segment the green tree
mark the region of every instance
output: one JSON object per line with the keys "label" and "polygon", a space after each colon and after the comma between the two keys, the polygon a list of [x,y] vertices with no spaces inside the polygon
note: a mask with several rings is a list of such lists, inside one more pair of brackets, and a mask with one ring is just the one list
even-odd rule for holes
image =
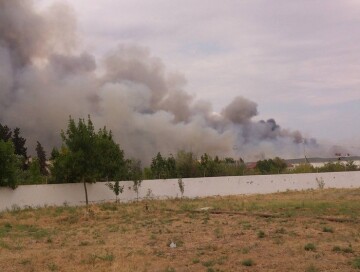
{"label": "green tree", "polygon": [[272,173],[281,173],[287,168],[287,164],[286,161],[278,157],[275,157],[272,161]]}
{"label": "green tree", "polygon": [[150,167],[153,179],[154,178],[163,179],[174,178],[177,176],[176,173],[176,163],[175,158],[171,155],[167,158],[163,157],[159,151],[158,153],[152,160]]}
{"label": "green tree", "polygon": [[212,162],[212,158],[206,153],[205,153],[201,156],[200,161],[200,167],[203,173],[203,176],[206,177],[206,175],[210,167],[210,163]]}
{"label": "green tree", "polygon": [[201,173],[201,175],[205,177],[206,176],[210,177],[215,176],[225,176],[229,174],[226,170],[226,161],[221,160],[216,156],[214,160],[211,156],[206,153],[204,153],[200,158],[200,163],[199,161],[197,165]]}
{"label": "green tree", "polygon": [[16,155],[14,154],[15,150],[12,142],[10,141],[4,142],[6,141],[0,140],[0,186],[6,186],[11,188],[14,189],[17,187],[17,182],[16,177],[18,169],[19,161]]}
{"label": "green tree", "polygon": [[345,165],[346,167],[346,171],[354,171],[358,170],[358,167],[353,160],[349,160],[351,161],[347,161]]}
{"label": "green tree", "polygon": [[111,131],[106,131],[108,129],[104,128],[99,130],[96,136],[96,141],[95,146],[98,153],[97,172],[97,180],[120,180],[126,178],[126,163],[124,157],[124,152],[120,149],[119,145],[114,142]]}
{"label": "green tree", "polygon": [[329,163],[325,163],[322,167],[318,167],[318,171],[321,172],[336,172],[345,171],[345,165],[339,162],[333,163],[335,162],[327,162]]}
{"label": "green tree", "polygon": [[166,166],[167,174],[167,178],[175,178],[177,177],[176,168],[176,161],[172,154],[166,159]]}
{"label": "green tree", "polygon": [[183,197],[185,188],[185,185],[181,177],[180,179],[179,177],[178,181],[178,185],[181,193],[181,197]]}
{"label": "green tree", "polygon": [[154,179],[154,177],[150,167],[145,167],[143,170],[143,177],[145,180]]}
{"label": "green tree", "polygon": [[17,179],[19,182],[19,184],[26,185],[38,184],[42,184],[46,181],[47,181],[43,175],[41,173],[39,160],[37,158],[33,158],[28,162],[27,169],[28,170],[23,170],[19,168],[18,172],[17,173]]}
{"label": "green tree", "polygon": [[127,179],[133,181],[133,189],[135,192],[137,196],[137,201],[139,198],[139,190],[141,186],[143,174],[142,171],[141,164],[140,160],[130,159],[132,160],[127,160],[128,170]]}
{"label": "green tree", "polygon": [[100,180],[110,180],[115,178],[119,179],[126,174],[125,169],[125,162],[123,156],[123,152],[118,145],[113,141],[111,131],[107,132],[106,128],[101,129],[96,133],[92,122],[89,115],[87,121],[80,119],[77,124],[70,116],[67,130],[61,132],[63,144],[59,154],[55,154],[52,171],[56,182],[82,182],[84,186],[86,204],[88,204],[87,183],[91,183]]}
{"label": "green tree", "polygon": [[27,153],[27,148],[25,147],[26,139],[20,136],[20,130],[19,128],[15,128],[13,132],[12,141],[14,145],[15,150],[15,154],[16,154],[22,157],[22,169],[25,170],[26,170],[27,166],[26,162],[28,158]]}
{"label": "green tree", "polygon": [[200,174],[197,167],[197,162],[196,158],[192,152],[179,151],[177,154],[176,159],[176,165],[178,178],[185,178],[196,177],[201,176],[201,172]]}
{"label": "green tree", "polygon": [[293,168],[290,172],[293,173],[311,173],[316,172],[315,168],[309,163],[302,163],[298,165]]}
{"label": "green tree", "polygon": [[216,164],[214,175],[220,176],[236,176],[243,175],[246,167],[244,163],[241,159],[239,161],[235,161],[235,159],[228,157]]}
{"label": "green tree", "polygon": [[6,142],[11,139],[12,135],[12,131],[11,130],[8,126],[4,125],[3,126],[0,122],[0,140],[2,140]]}
{"label": "green tree", "polygon": [[227,158],[224,158],[224,162],[227,164],[235,164],[236,162],[233,158],[229,157],[225,157]]}
{"label": "green tree", "polygon": [[270,173],[271,169],[271,166],[269,160],[261,160],[257,161],[256,165],[256,169],[262,174],[266,174]]}
{"label": "green tree", "polygon": [[22,156],[26,159],[27,159],[27,148],[25,147],[26,139],[20,136],[20,130],[19,128],[15,128],[13,134],[12,140],[14,145],[15,150],[15,154]]}
{"label": "green tree", "polygon": [[44,182],[44,179],[41,172],[41,165],[39,159],[35,159],[37,158],[33,159],[29,166],[29,168],[27,171],[29,172],[28,183],[31,184],[39,184]]}
{"label": "green tree", "polygon": [[287,166],[286,162],[282,159],[278,157],[277,157],[273,159],[263,160],[258,161],[256,165],[256,169],[262,174],[278,174],[283,172],[287,167]]}
{"label": "green tree", "polygon": [[48,175],[48,172],[46,166],[46,154],[42,146],[39,141],[37,141],[36,152],[41,174],[44,176]]}
{"label": "green tree", "polygon": [[118,195],[119,196],[122,192],[123,194],[124,185],[121,186],[120,184],[120,180],[119,182],[118,180],[113,183],[109,182],[106,183],[106,185],[109,189],[113,191],[116,197],[115,202],[118,203],[119,201]]}
{"label": "green tree", "polygon": [[153,158],[151,163],[150,168],[154,177],[159,179],[164,178],[166,178],[166,161],[162,156],[160,152],[158,152],[156,156]]}
{"label": "green tree", "polygon": [[51,161],[52,159],[52,161],[56,159],[58,156],[59,158],[60,153],[58,149],[55,147],[54,146],[51,152],[50,159]]}

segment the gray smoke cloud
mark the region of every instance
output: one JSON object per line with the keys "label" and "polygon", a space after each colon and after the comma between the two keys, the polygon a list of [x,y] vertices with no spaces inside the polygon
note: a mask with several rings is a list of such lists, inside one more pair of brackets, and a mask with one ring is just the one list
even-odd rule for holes
{"label": "gray smoke cloud", "polygon": [[250,121],[252,117],[256,116],[258,113],[257,108],[257,104],[245,98],[241,97],[237,97],[222,111],[222,115],[227,119],[232,122],[236,124],[242,124],[246,123]]}
{"label": "gray smoke cloud", "polygon": [[[297,157],[303,155],[303,137],[300,132],[281,129],[274,119],[256,122],[251,119],[258,114],[257,104],[241,96],[237,97],[219,113],[213,112],[211,104],[206,101],[197,100],[184,90],[186,81],[182,75],[168,73],[160,59],[152,56],[148,49],[132,45],[120,45],[99,60],[88,52],[82,52],[76,45],[76,21],[73,11],[64,5],[56,5],[45,11],[35,11],[32,1],[12,0],[0,0],[0,122],[12,127],[19,126],[27,140],[29,150],[34,149],[37,139],[49,150],[54,146],[60,146],[60,130],[66,128],[69,115],[75,118],[83,118],[90,114],[95,125],[111,128],[115,139],[125,151],[127,156],[139,158],[146,163],[159,151],[167,155],[183,149],[200,154],[205,152],[222,156],[241,156],[249,160],[268,156]],[[311,143],[312,149],[319,153],[319,148],[314,139]]]}

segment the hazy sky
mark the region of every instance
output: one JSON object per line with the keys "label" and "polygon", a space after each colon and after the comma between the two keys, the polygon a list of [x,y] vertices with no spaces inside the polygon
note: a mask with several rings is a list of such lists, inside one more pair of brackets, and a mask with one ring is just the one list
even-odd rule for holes
{"label": "hazy sky", "polygon": [[[169,71],[183,74],[187,82],[185,90],[200,99],[206,99],[212,103],[215,111],[219,111],[236,96],[240,95],[258,103],[259,114],[254,120],[275,118],[283,128],[298,129],[306,135],[337,144],[355,146],[359,152],[360,120],[360,1],[303,0],[299,1],[282,0],[226,0],[222,1],[208,0],[191,1],[187,0],[101,0],[73,0],[68,2],[73,9],[78,21],[79,41],[81,48],[100,56],[122,43],[129,43],[147,47],[153,56],[160,57]],[[57,1],[49,0],[35,0],[40,9]]]}

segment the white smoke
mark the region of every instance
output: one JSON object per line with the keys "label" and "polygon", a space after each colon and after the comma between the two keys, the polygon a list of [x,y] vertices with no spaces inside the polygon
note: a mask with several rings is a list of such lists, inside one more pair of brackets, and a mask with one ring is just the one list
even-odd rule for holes
{"label": "white smoke", "polygon": [[[205,152],[222,156],[244,156],[248,159],[256,159],[263,155],[270,156],[295,157],[303,155],[303,136],[298,132],[293,132],[281,129],[273,119],[256,123],[251,119],[258,114],[257,104],[239,95],[219,113],[213,113],[210,102],[198,101],[184,90],[186,80],[180,75],[169,74],[161,60],[151,55],[149,50],[140,46],[120,45],[100,60],[76,47],[76,20],[71,9],[62,5],[57,5],[43,12],[36,12],[31,1],[13,0],[0,0],[0,122],[11,127],[19,126],[31,150],[39,140],[47,149],[60,145],[60,130],[66,128],[69,115],[75,118],[83,118],[90,114],[96,126],[106,126],[112,130],[115,139],[125,151],[127,156],[139,158],[146,163],[159,151],[167,155],[183,149],[200,154]],[[319,152],[319,146],[313,141],[311,148]]]}

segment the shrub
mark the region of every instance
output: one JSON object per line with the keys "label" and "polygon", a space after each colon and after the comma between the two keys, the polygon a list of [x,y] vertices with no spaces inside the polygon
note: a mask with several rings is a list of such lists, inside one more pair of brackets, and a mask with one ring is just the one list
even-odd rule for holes
{"label": "shrub", "polygon": [[349,253],[353,253],[353,249],[350,247],[346,247],[342,248],[339,246],[334,246],[332,250],[332,251],[337,252]]}
{"label": "shrub", "polygon": [[314,244],[310,243],[309,243],[305,245],[304,248],[306,251],[315,251],[316,250],[316,246]]}
{"label": "shrub", "polygon": [[336,252],[340,252],[341,250],[340,246],[334,246],[332,250],[332,251]]}
{"label": "shrub", "polygon": [[257,233],[257,237],[260,238],[264,238],[265,236],[265,232],[261,230]]}

